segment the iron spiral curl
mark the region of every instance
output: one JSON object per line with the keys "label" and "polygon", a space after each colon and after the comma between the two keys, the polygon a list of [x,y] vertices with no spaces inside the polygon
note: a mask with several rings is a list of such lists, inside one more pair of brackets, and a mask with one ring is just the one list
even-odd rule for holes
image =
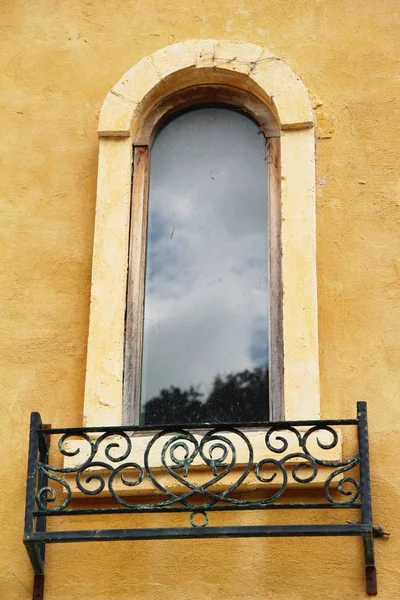
{"label": "iron spiral curl", "polygon": [[[36,503],[39,511],[47,515],[73,511],[72,503],[73,491],[87,497],[105,495],[115,501],[115,510],[121,509],[126,512],[189,512],[192,527],[207,527],[209,517],[208,511],[216,510],[296,507],[301,508],[315,505],[285,501],[283,497],[293,485],[304,486],[320,480],[325,505],[337,508],[356,507],[360,496],[359,454],[335,460],[326,457],[326,453],[339,447],[339,434],[328,422],[305,427],[289,423],[267,424],[262,447],[253,447],[251,432],[234,427],[222,426],[196,432],[181,428],[161,430],[151,434],[144,448],[138,442],[144,438],[131,433],[133,429],[114,428],[106,429],[96,438],[79,429],[69,430],[62,433],[57,446],[58,453],[70,462],[74,459],[72,466],[57,466],[37,461],[37,471],[47,483],[36,490]],[[134,493],[145,481],[157,491],[157,501],[141,503],[139,495]],[[257,489],[257,499],[251,494],[251,489]],[[71,449],[68,443],[73,441],[76,447]]]}

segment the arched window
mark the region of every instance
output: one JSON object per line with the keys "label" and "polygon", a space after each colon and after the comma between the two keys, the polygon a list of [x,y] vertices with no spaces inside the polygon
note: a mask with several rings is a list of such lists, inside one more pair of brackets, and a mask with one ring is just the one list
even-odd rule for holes
{"label": "arched window", "polygon": [[[100,150],[84,412],[84,424],[89,425],[197,420],[196,411],[201,421],[240,421],[318,419],[320,414],[315,244],[315,145],[313,111],[305,86],[284,62],[263,49],[247,43],[209,40],[194,40],[167,47],[145,58],[127,72],[108,95],[102,109],[99,126]],[[151,414],[152,399],[163,397],[176,411]],[[207,119],[214,119],[208,151],[198,145],[205,141]],[[241,140],[218,152],[219,145],[237,135]],[[227,178],[221,175],[229,161],[237,166]],[[228,397],[229,390],[232,402],[223,410],[221,396]],[[269,393],[266,384],[266,358],[268,354]],[[249,395],[257,400],[246,408]],[[186,192],[186,206],[179,198]],[[204,158],[192,160],[196,152]],[[192,405],[185,417],[183,408]],[[261,241],[266,245],[262,258]],[[231,335],[224,338],[229,326]]]}
{"label": "arched window", "polygon": [[[139,399],[141,424],[267,421],[269,416],[269,288],[268,264],[269,243],[267,143],[258,124],[242,110],[226,105],[194,105],[165,124],[158,130],[151,149],[149,185],[146,261],[144,288],[143,340],[138,353],[134,385],[126,390],[126,401],[131,404]],[[127,319],[136,319],[136,308],[129,304]],[[136,343],[135,339],[127,337],[126,346]]]}
{"label": "arched window", "polygon": [[[141,145],[135,145],[133,176],[133,212],[131,222],[131,261],[128,279],[127,325],[125,339],[124,406],[126,422],[139,422],[143,425],[181,423],[246,423],[268,421],[272,397],[277,406],[282,399],[272,395],[281,389],[281,385],[270,386],[270,379],[279,375],[280,349],[277,328],[270,330],[270,264],[274,273],[279,271],[279,254],[270,259],[269,172],[269,140],[264,133],[276,137],[277,129],[273,115],[249,93],[238,94],[227,86],[200,86],[179,93],[153,109],[144,121],[144,131],[139,133]],[[261,123],[256,120],[258,109]],[[135,259],[140,254],[140,265]]]}

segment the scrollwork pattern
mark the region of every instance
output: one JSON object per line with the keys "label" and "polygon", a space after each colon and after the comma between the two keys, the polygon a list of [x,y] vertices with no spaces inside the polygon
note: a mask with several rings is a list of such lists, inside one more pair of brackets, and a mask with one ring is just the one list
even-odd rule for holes
{"label": "scrollwork pattern", "polygon": [[[249,433],[233,427],[215,427],[199,434],[183,429],[159,431],[153,434],[141,455],[136,452],[137,437],[117,428],[106,430],[95,438],[78,429],[62,433],[57,448],[60,455],[74,460],[73,466],[58,466],[37,462],[38,481],[45,481],[47,485],[37,486],[36,501],[39,512],[50,514],[72,511],[73,489],[88,497],[105,495],[115,501],[116,507],[129,512],[190,511],[190,522],[193,527],[205,527],[208,523],[208,511],[240,508],[244,509],[301,506],[284,499],[291,485],[306,486],[323,477],[323,500],[327,506],[340,507],[358,506],[357,502],[360,496],[359,454],[340,460],[331,460],[323,454],[338,447],[339,436],[334,428],[322,422],[305,429],[289,423],[270,424],[264,433],[265,455],[255,460],[255,452]],[[145,479],[158,491],[157,501],[144,503],[133,488],[140,488]],[[252,481],[258,497],[238,495],[244,481]],[[76,448],[69,447],[72,440]],[[301,507],[314,506],[303,503]]]}

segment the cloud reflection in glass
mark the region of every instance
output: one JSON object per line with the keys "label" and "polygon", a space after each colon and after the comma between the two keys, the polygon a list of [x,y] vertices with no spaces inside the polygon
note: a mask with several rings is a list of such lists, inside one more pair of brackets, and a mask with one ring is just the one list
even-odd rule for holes
{"label": "cloud reflection in glass", "polygon": [[155,424],[198,422],[258,421],[268,419],[268,323],[269,319],[267,170],[265,141],[256,123],[241,111],[220,107],[198,107],[176,117],[160,130],[153,144],[151,156],[143,347],[141,401],[142,423]]}

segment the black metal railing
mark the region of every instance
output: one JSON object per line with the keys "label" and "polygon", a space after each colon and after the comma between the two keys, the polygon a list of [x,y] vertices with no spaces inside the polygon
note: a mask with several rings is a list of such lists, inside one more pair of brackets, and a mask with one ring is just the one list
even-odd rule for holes
{"label": "black metal railing", "polygon": [[[197,425],[189,430],[186,426],[140,428],[136,426],[56,429],[43,425],[39,413],[31,415],[24,541],[35,572],[34,598],[43,598],[45,543],[118,540],[182,538],[308,536],[363,536],[368,594],[376,594],[376,576],[374,560],[366,402],[358,402],[356,419],[209,426]],[[269,509],[298,510],[301,516],[306,509],[348,509],[356,512],[357,518],[319,524],[299,522],[295,524],[221,525],[221,514],[216,526],[209,525],[210,514],[217,512],[256,510],[264,517]],[[90,515],[165,512],[165,521],[162,528],[87,529],[83,530],[46,530],[47,517],[82,515]],[[168,526],[168,513],[188,513],[189,519],[182,527]],[[355,450],[343,457],[342,436],[347,446]],[[49,451],[51,438],[56,438],[57,443]]]}

